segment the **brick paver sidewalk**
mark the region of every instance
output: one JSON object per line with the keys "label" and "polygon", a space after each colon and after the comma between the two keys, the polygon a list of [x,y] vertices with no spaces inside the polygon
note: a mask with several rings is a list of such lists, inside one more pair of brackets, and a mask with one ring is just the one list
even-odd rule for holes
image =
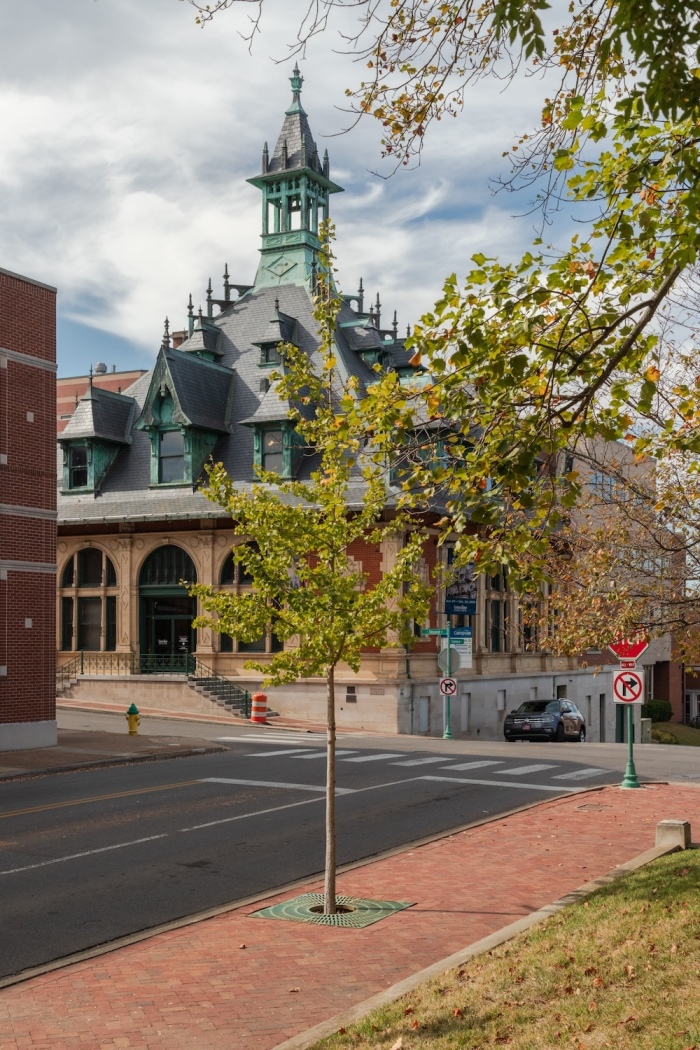
{"label": "brick paver sidewalk", "polygon": [[700,828],[700,791],[690,786],[654,785],[635,792],[615,788],[567,797],[348,871],[339,879],[339,892],[354,896],[415,901],[417,905],[363,930],[328,928],[248,917],[262,905],[247,906],[198,924],[170,932],[0,991],[0,1048],[43,1050],[266,1050],[512,922],[654,846],[655,824],[665,818],[690,819],[697,839]]}

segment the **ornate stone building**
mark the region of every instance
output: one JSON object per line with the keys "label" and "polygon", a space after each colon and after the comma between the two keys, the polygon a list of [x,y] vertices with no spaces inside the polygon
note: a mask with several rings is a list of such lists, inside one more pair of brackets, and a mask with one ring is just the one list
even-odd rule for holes
{"label": "ornate stone building", "polygon": [[[312,309],[321,219],[328,217],[330,196],[342,190],[332,179],[327,153],[320,157],[301,100],[302,79],[296,69],[291,79],[293,96],[273,152],[264,147],[260,174],[249,180],[262,194],[262,247],[254,282],[234,284],[225,269],[222,298],[215,298],[210,281],[205,310],[196,316],[190,296],[187,330],[171,338],[167,328],[154,368],[121,393],[90,385],[59,437],[62,454],[59,489],[58,600],[58,662],[76,672],[81,668],[80,692],[161,706],[184,706],[188,694],[185,673],[196,660],[197,674],[221,675],[251,689],[260,679],[243,667],[253,652],[262,661],[279,644],[272,634],[249,644],[190,626],[198,608],[179,581],[201,582],[233,590],[250,586],[231,559],[232,532],[223,510],[209,502],[196,488],[205,462],[211,454],[241,488],[255,482],[255,464],[288,477],[304,477],[311,468],[295,443],[287,408],[269,377],[279,362],[278,343],[287,340],[314,356],[318,343]],[[456,733],[499,737],[506,707],[534,694],[579,696],[580,668],[543,652],[526,652],[515,599],[499,577],[478,580],[476,614],[459,622],[473,630],[474,666],[463,671],[453,713]],[[436,640],[417,637],[410,652],[390,648],[366,652],[360,674],[339,673],[339,722],[392,731],[437,733],[443,728]],[[407,378],[414,374],[395,322],[383,326],[379,298],[367,309],[361,281],[358,293],[344,296],[336,333],[337,367],[363,385],[372,380],[376,363]],[[269,700],[276,710],[302,717],[322,717],[324,684],[312,681],[274,691]],[[380,549],[357,543],[349,553],[375,581],[397,554],[388,541]],[[423,570],[428,577],[444,550],[434,539],[426,546]],[[442,623],[443,595],[439,594],[430,620]]]}

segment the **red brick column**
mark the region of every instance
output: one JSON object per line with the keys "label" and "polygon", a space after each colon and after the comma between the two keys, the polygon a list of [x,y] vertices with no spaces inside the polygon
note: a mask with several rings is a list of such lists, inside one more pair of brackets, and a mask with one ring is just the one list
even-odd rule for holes
{"label": "red brick column", "polygon": [[56,743],[55,701],[56,487],[56,289],[0,268],[0,750],[45,746]]}

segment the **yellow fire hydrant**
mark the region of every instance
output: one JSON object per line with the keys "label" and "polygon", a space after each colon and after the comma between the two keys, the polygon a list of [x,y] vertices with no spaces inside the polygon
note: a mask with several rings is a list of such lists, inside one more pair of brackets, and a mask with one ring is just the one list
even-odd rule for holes
{"label": "yellow fire hydrant", "polygon": [[140,715],[138,709],[133,702],[126,713],[126,717],[128,724],[128,729],[129,735],[136,735],[138,732],[138,728],[140,724]]}

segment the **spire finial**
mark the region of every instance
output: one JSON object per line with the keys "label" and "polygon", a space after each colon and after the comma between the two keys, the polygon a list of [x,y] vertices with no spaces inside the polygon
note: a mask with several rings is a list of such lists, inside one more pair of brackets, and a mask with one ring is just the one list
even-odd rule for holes
{"label": "spire finial", "polygon": [[93,385],[93,366],[94,365],[90,364],[89,373],[89,390],[90,394],[92,393]]}
{"label": "spire finial", "polygon": [[329,160],[328,151],[326,148],[324,152],[323,163],[323,173],[326,178],[330,177],[329,176]]}
{"label": "spire finial", "polygon": [[202,307],[200,304],[198,311],[198,320],[200,325],[200,327],[203,321],[203,312]]}
{"label": "spire finial", "polygon": [[358,292],[358,313],[364,313],[364,295],[363,280],[364,279],[360,278]]}
{"label": "spire finial", "polygon": [[311,293],[315,296],[318,292],[317,258],[315,252],[312,257],[311,268]]}
{"label": "spire finial", "polygon": [[378,330],[380,329],[381,307],[379,293],[377,293],[376,298],[376,326]]}
{"label": "spire finial", "polygon": [[207,316],[212,318],[213,314],[213,295],[211,278],[209,278],[208,284],[206,292],[207,300]]}
{"label": "spire finial", "polygon": [[409,323],[406,328],[406,336],[407,338],[410,337],[411,333],[411,328]]}
{"label": "spire finial", "polygon": [[269,171],[269,153],[268,144],[266,141],[264,144],[262,158],[262,173],[265,174]]}
{"label": "spire finial", "polygon": [[170,347],[171,341],[169,327],[169,320],[167,316],[166,316],[164,324],[164,328],[162,340],[162,347],[166,349]]}
{"label": "spire finial", "polygon": [[398,327],[397,312],[395,309],[393,316],[392,328],[393,334],[393,339],[395,343],[398,338]]}
{"label": "spire finial", "polygon": [[225,268],[223,278],[224,298],[226,302],[230,302],[230,292],[231,288],[229,280],[229,275],[228,266],[225,262]]}
{"label": "spire finial", "polygon": [[303,83],[303,78],[300,73],[298,63],[295,63],[293,74],[290,80],[293,92],[293,103],[299,103],[300,99],[300,95]]}
{"label": "spire finial", "polygon": [[194,309],[192,295],[190,292],[188,303],[188,334],[190,338],[193,334],[194,326]]}
{"label": "spire finial", "polygon": [[280,306],[278,297],[276,297],[274,303],[276,313],[279,312],[279,306]]}

